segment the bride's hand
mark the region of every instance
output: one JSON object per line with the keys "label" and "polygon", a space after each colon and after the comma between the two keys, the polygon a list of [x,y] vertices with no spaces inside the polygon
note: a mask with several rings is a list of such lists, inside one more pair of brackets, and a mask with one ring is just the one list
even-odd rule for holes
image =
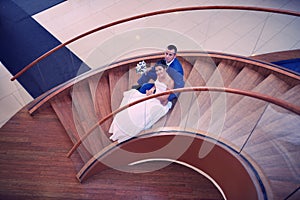
{"label": "bride's hand", "polygon": [[161,104],[165,106],[168,102],[168,96],[170,95],[165,95],[161,96],[157,97],[157,98],[161,103]]}
{"label": "bride's hand", "polygon": [[152,94],[151,91],[152,90],[146,90],[146,96],[148,96]]}
{"label": "bride's hand", "polygon": [[155,89],[154,87],[149,90],[146,90],[146,95],[148,96],[153,94]]}

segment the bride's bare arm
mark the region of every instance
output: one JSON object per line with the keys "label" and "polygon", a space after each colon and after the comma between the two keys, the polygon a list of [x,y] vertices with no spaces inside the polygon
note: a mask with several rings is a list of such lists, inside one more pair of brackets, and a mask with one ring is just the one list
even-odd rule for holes
{"label": "bride's bare arm", "polygon": [[157,97],[159,101],[160,99],[160,101],[163,106],[167,105],[168,101],[168,96],[170,95],[165,95],[163,96]]}
{"label": "bride's bare arm", "polygon": [[[165,106],[168,102],[168,99],[169,95],[165,95],[157,97],[158,100],[160,100],[161,104]],[[167,90],[169,90],[168,88]]]}

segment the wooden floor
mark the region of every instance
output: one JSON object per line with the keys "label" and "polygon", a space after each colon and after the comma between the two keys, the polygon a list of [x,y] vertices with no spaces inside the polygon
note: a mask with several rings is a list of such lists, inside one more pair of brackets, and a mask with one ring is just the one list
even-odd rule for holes
{"label": "wooden floor", "polygon": [[[200,174],[186,167],[176,164],[172,164],[163,169],[147,173],[126,173],[111,169],[105,171],[89,179],[83,183],[79,183],[75,176],[82,164],[77,153],[70,158],[66,158],[66,153],[70,149],[72,144],[64,129],[58,120],[51,107],[45,107],[40,109],[31,117],[24,108],[16,114],[11,120],[0,129],[0,199],[107,199],[209,199],[213,200],[222,198],[220,193],[211,182]],[[140,166],[140,170],[148,166]]]}

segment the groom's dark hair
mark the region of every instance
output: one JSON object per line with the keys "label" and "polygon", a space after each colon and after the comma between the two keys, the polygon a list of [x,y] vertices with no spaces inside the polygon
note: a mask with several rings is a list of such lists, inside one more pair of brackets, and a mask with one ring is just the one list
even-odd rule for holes
{"label": "groom's dark hair", "polygon": [[172,45],[168,45],[167,49],[170,50],[174,50],[175,54],[177,53],[177,47],[176,46],[171,44]]}

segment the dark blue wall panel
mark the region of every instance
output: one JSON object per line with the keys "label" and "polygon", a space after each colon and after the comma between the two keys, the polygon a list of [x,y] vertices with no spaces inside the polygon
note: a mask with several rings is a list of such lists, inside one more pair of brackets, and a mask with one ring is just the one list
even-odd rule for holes
{"label": "dark blue wall panel", "polygon": [[[1,0],[0,3],[0,60],[7,69],[14,75],[24,67],[48,51],[60,44],[61,43],[40,25],[21,7],[13,1],[7,0]],[[48,90],[90,69],[79,58],[66,48],[62,48],[34,66],[18,79],[18,80],[23,86],[34,98]],[[38,9],[31,9],[36,13]],[[37,1],[29,1],[33,3]]]}
{"label": "dark blue wall panel", "polygon": [[280,66],[284,68],[286,68],[290,70],[295,72],[300,73],[300,58],[298,58],[294,59],[286,60],[274,62],[272,63]]}

